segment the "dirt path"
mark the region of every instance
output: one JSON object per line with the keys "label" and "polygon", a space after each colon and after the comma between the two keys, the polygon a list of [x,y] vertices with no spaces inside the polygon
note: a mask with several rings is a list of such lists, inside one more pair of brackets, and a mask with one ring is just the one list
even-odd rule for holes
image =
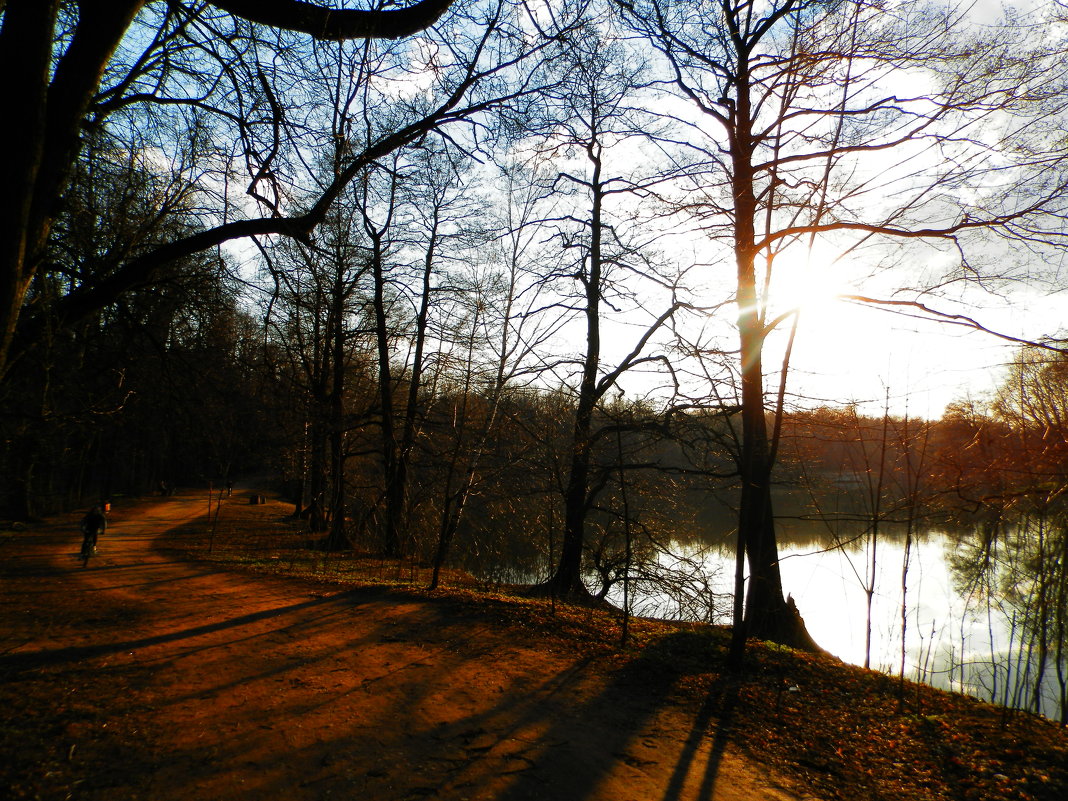
{"label": "dirt path", "polygon": [[[15,772],[7,791],[26,797],[116,799],[504,799],[639,801],[684,799],[788,801],[801,798],[737,755],[701,712],[643,690],[640,676],[570,655],[535,650],[515,635],[455,609],[375,589],[340,591],[298,581],[254,577],[180,560],[153,547],[154,537],[203,513],[203,500],[178,497],[116,510],[99,554],[86,570],[78,567],[72,521],[12,537],[0,547],[0,703]],[[48,731],[43,744],[19,732]]]}

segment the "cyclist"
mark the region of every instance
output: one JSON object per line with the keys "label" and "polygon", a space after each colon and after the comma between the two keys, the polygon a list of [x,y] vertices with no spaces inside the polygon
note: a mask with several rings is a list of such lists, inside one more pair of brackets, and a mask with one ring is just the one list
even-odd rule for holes
{"label": "cyclist", "polygon": [[94,506],[86,515],[81,522],[81,530],[83,534],[83,552],[95,553],[98,537],[106,532],[107,521],[100,506]]}

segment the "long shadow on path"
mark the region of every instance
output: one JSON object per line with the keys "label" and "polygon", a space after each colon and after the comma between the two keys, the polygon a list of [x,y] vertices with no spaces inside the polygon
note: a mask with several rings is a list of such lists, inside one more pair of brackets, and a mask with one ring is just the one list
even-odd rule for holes
{"label": "long shadow on path", "polygon": [[248,614],[198,626],[194,626],[163,634],[129,640],[18,653],[0,657],[0,672],[12,674],[26,670],[60,665],[161,644],[169,643],[245,626],[321,606],[343,606],[348,609],[355,605],[354,593],[342,593]]}
{"label": "long shadow on path", "polygon": [[[554,801],[577,801],[604,796],[609,785],[617,785],[638,797],[668,801],[738,797],[736,790],[719,787],[738,697],[736,684],[723,682],[692,711],[681,705],[677,683],[689,674],[711,670],[721,658],[718,648],[709,638],[698,633],[678,632],[648,647],[640,656],[616,672],[597,696],[571,710],[566,716],[558,716],[540,738],[547,744],[534,759],[529,775],[520,775],[497,801],[526,801],[538,797],[536,786],[550,784]],[[671,713],[671,721],[690,721],[689,727],[665,731],[663,713]],[[657,770],[644,771],[644,766],[674,760],[670,774],[659,764]],[[707,653],[707,659],[694,658],[694,652]],[[566,782],[555,784],[554,777],[566,777]]]}

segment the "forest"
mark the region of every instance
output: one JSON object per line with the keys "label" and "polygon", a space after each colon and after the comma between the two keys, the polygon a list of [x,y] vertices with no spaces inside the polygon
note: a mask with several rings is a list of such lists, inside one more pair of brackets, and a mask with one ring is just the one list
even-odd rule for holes
{"label": "forest", "polygon": [[[1021,606],[1042,673],[1055,672],[1068,709],[1068,361],[1063,329],[1002,331],[984,323],[983,312],[1020,286],[1063,292],[1068,138],[1068,7],[1062,1],[979,20],[971,4],[808,0],[424,0],[407,9],[362,10],[358,3],[12,0],[0,3],[0,58],[9,88],[0,183],[0,517],[21,521],[172,486],[218,487],[254,476],[278,488],[307,527],[309,546],[331,552],[354,550],[432,567],[434,587],[445,567],[582,603],[602,600],[624,585],[670,593],[693,619],[729,619],[737,650],[751,637],[815,648],[780,581],[777,502],[803,497],[804,515],[862,521],[865,535],[937,524],[958,532],[968,580]],[[1015,355],[989,398],[962,397],[935,420],[794,391],[790,352],[806,324],[803,303],[783,287],[844,263],[850,272],[847,302],[1011,342]],[[733,595],[713,605],[701,573],[663,565],[680,543],[714,545],[738,554]]]}

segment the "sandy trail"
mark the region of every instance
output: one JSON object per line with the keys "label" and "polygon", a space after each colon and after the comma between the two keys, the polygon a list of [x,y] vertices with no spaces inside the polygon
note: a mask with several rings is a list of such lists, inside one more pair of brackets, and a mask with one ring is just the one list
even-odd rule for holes
{"label": "sandy trail", "polygon": [[706,799],[710,801],[786,801],[800,798],[731,749],[729,738],[710,715],[648,690],[639,671],[545,650],[452,604],[423,601],[377,589],[339,590],[301,581],[254,577],[175,557],[153,546],[157,536],[206,512],[203,498],[173,497],[117,509],[99,554],[84,571],[78,565],[72,521],[19,535],[2,545],[0,669],[8,715],[21,715],[19,696],[32,697],[43,685],[78,714],[57,726],[53,773],[70,773],[77,798],[226,799],[544,799],[558,801]]}

